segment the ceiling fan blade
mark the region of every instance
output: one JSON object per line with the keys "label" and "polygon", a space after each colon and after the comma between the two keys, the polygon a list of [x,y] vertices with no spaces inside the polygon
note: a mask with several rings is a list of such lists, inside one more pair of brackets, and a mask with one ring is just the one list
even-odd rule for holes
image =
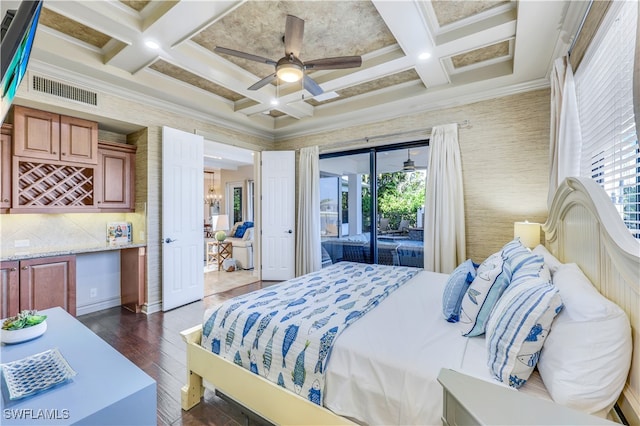
{"label": "ceiling fan blade", "polygon": [[292,53],[295,57],[299,57],[302,45],[304,28],[304,20],[301,19],[292,15],[287,15],[286,21],[284,42],[285,44],[285,55],[287,56]]}
{"label": "ceiling fan blade", "polygon": [[323,89],[321,88],[317,82],[310,77],[306,75],[304,75],[303,84],[305,89],[314,96],[320,95],[320,94],[324,93]]}
{"label": "ceiling fan blade", "polygon": [[223,47],[218,46],[214,48],[215,52],[229,55],[234,56],[241,58],[263,63],[272,65],[276,66],[277,62],[270,59],[255,55],[235,50]]}
{"label": "ceiling fan blade", "polygon": [[272,82],[276,79],[277,75],[274,73],[262,79],[248,88],[248,90],[257,90],[263,87]]}
{"label": "ceiling fan blade", "polygon": [[314,60],[308,61],[304,63],[305,69],[319,70],[332,69],[342,69],[360,67],[362,64],[362,58],[359,56],[346,56],[342,57],[338,57],[318,59]]}

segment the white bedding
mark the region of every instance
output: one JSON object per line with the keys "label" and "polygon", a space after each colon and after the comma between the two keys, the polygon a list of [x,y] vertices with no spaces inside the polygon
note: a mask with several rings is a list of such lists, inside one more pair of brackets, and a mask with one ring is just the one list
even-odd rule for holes
{"label": "white bedding", "polygon": [[[486,364],[487,355],[483,336],[471,338],[462,337],[457,323],[447,323],[442,314],[442,294],[448,275],[422,271],[377,307],[344,331],[334,344],[327,367],[324,405],[335,413],[365,424],[406,424],[441,425],[443,387],[436,381],[440,368],[450,368],[506,386],[492,379]],[[536,394],[546,395],[546,390],[527,384],[521,390],[532,388]]]}

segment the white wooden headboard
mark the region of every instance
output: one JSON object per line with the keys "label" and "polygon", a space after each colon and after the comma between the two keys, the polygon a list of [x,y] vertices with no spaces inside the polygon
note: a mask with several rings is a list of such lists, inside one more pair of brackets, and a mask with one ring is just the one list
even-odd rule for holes
{"label": "white wooden headboard", "polygon": [[629,317],[632,329],[633,351],[630,374],[618,404],[630,425],[640,425],[640,241],[634,238],[625,226],[607,194],[595,181],[585,178],[567,178],[556,192],[547,221],[543,226],[547,248],[563,263],[577,263],[601,294],[617,304],[626,312]]}

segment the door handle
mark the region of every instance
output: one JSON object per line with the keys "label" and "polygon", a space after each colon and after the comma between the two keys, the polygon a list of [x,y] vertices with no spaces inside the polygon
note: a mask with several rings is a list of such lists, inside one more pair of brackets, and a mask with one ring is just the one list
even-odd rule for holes
{"label": "door handle", "polygon": [[177,239],[166,238],[164,242],[167,243],[171,243],[177,241]]}

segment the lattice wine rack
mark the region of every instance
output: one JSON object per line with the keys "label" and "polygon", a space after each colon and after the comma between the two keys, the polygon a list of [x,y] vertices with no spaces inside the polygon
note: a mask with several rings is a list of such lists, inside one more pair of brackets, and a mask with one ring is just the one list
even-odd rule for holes
{"label": "lattice wine rack", "polygon": [[17,167],[18,193],[18,207],[30,207],[34,208],[53,207],[85,207],[94,205],[94,180],[95,170],[92,166],[72,165],[61,165],[38,163],[30,161],[18,161]]}

